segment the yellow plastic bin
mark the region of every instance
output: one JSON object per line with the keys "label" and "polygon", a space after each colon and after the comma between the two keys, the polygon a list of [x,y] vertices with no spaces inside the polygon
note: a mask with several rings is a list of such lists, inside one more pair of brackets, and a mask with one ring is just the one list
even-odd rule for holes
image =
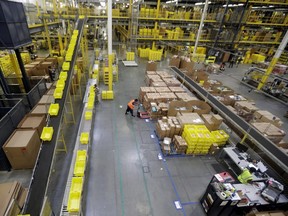
{"label": "yellow plastic bin", "polygon": [[86,111],[85,114],[85,120],[91,120],[92,119],[92,115],[93,115],[92,111]]}
{"label": "yellow plastic bin", "polygon": [[53,95],[54,97],[54,99],[61,99],[63,95],[63,89],[61,88],[56,88]]}
{"label": "yellow plastic bin", "polygon": [[76,161],[79,161],[86,160],[87,155],[87,151],[85,150],[78,150],[77,153],[76,157]]}
{"label": "yellow plastic bin", "polygon": [[80,208],[81,198],[81,193],[77,192],[70,192],[69,195],[67,208],[68,212],[72,213],[73,212],[79,212]]}
{"label": "yellow plastic bin", "polygon": [[83,144],[88,144],[89,140],[89,132],[82,132],[80,138],[80,143]]}
{"label": "yellow plastic bin", "polygon": [[59,75],[59,79],[62,80],[66,81],[67,77],[68,77],[68,73],[63,71],[61,71]]}
{"label": "yellow plastic bin", "polygon": [[59,111],[60,105],[57,103],[53,104],[51,104],[49,108],[48,112],[50,116],[57,116]]}
{"label": "yellow plastic bin", "polygon": [[59,79],[56,84],[56,88],[60,88],[64,89],[65,85],[65,80],[63,80]]}
{"label": "yellow plastic bin", "polygon": [[86,165],[86,161],[82,160],[84,161],[76,161],[75,164],[74,169],[74,173],[73,171],[74,176],[79,177],[83,177],[84,175]]}
{"label": "yellow plastic bin", "polygon": [[83,177],[73,177],[72,180],[70,191],[71,192],[77,192],[81,193],[82,192],[83,184]]}
{"label": "yellow plastic bin", "polygon": [[44,141],[51,141],[51,138],[52,140],[54,130],[53,127],[44,127],[41,134],[40,138]]}

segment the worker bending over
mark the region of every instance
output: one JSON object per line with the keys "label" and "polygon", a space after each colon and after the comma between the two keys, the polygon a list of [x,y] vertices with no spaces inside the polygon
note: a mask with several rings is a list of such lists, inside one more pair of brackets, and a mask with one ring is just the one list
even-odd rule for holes
{"label": "worker bending over", "polygon": [[134,99],[132,100],[127,104],[127,108],[125,114],[126,116],[128,113],[129,111],[131,114],[131,116],[135,117],[135,115],[133,113],[134,106],[138,104],[138,99]]}

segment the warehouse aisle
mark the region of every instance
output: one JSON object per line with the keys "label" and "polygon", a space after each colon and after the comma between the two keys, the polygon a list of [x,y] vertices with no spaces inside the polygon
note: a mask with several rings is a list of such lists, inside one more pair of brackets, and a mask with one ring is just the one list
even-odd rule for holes
{"label": "warehouse aisle", "polygon": [[[93,141],[91,149],[89,172],[87,182],[87,195],[85,199],[84,211],[86,215],[105,215],[109,216],[124,215],[132,216],[151,215],[205,215],[198,201],[215,171],[212,166],[216,164],[215,158],[201,157],[167,158],[162,161],[158,159],[158,154],[160,150],[156,137],[150,138],[154,133],[154,123],[124,115],[127,103],[130,99],[138,97],[139,87],[144,85],[144,77],[146,65],[146,61],[140,60],[140,67],[130,68],[125,68],[122,63],[119,63],[120,78],[118,83],[114,86],[115,98],[113,101],[102,101],[96,108],[96,112]],[[175,208],[174,201],[180,201],[184,207],[181,211]]]}

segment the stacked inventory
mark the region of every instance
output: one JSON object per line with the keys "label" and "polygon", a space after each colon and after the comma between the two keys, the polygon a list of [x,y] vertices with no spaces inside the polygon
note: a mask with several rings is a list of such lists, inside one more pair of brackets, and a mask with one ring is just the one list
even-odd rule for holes
{"label": "stacked inventory", "polygon": [[208,154],[211,147],[213,143],[215,143],[219,145],[224,145],[229,138],[229,136],[223,131],[217,133],[217,137],[215,131],[214,133],[209,131],[204,125],[185,125],[183,131],[182,136],[185,140],[187,143],[188,147],[186,153],[186,154],[203,155]]}
{"label": "stacked inventory", "polygon": [[187,143],[181,136],[175,135],[173,138],[174,148],[177,154],[186,154],[187,148],[188,148]]}
{"label": "stacked inventory", "polygon": [[156,132],[159,138],[160,139],[164,139],[162,138],[167,137],[171,138],[175,135],[180,135],[181,127],[179,121],[174,117],[163,117],[162,119],[157,121],[156,128]]}

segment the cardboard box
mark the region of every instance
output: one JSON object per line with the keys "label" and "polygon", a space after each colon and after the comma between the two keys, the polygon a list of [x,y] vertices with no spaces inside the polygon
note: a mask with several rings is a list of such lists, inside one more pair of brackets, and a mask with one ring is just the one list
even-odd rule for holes
{"label": "cardboard box", "polygon": [[175,135],[173,138],[173,142],[176,153],[181,154],[185,154],[187,150],[188,146],[187,143],[181,136]]}
{"label": "cardboard box", "polygon": [[47,105],[42,104],[38,104],[31,110],[30,114],[43,114],[47,115],[48,113],[48,112],[50,105],[46,104]]}
{"label": "cardboard box", "polygon": [[161,81],[155,81],[151,82],[150,86],[153,87],[167,87],[167,84],[165,82]]}
{"label": "cardboard box", "polygon": [[276,144],[280,143],[280,142],[284,137],[286,135],[285,131],[282,130],[274,125],[270,123],[262,122],[254,122],[256,123],[251,123],[255,128],[267,138],[272,141],[272,142]]}
{"label": "cardboard box", "polygon": [[22,187],[20,183],[19,183],[15,181],[13,182],[0,183],[0,195],[1,199],[0,206],[0,215],[11,215],[15,216],[19,214],[20,212],[20,208],[22,208],[27,195],[27,190]]}
{"label": "cardboard box", "polygon": [[189,103],[182,101],[173,101],[169,102],[168,116],[176,116],[179,111],[184,112],[192,112],[193,110]]}
{"label": "cardboard box", "polygon": [[169,88],[171,92],[176,93],[186,93],[186,90],[181,87],[172,87],[170,86]]}
{"label": "cardboard box", "polygon": [[283,123],[280,118],[279,118],[268,111],[264,110],[259,110],[255,111],[253,115],[255,121],[256,120],[258,122],[264,122],[271,123],[277,127],[281,127],[283,124]]}
{"label": "cardboard box", "polygon": [[146,71],[146,75],[157,75],[156,72],[157,71]]}
{"label": "cardboard box", "polygon": [[188,102],[190,106],[191,105],[193,109],[193,113],[194,112],[200,115],[201,114],[206,114],[210,113],[211,109],[211,108],[206,102],[198,100],[196,100]]}
{"label": "cardboard box", "polygon": [[173,66],[179,68],[180,64],[180,58],[178,56],[174,56],[170,59],[169,66]]}
{"label": "cardboard box", "polygon": [[27,114],[18,125],[17,128],[22,129],[36,129],[38,133],[39,138],[42,132],[44,126],[45,128],[46,122],[46,116],[44,115],[39,115],[33,114],[35,115]]}
{"label": "cardboard box", "polygon": [[40,147],[40,139],[38,135],[37,130],[21,129],[16,129],[3,146],[3,149],[13,169],[33,169],[37,158]]}
{"label": "cardboard box", "polygon": [[172,80],[173,76],[173,75],[166,71],[156,71],[156,75],[157,73],[162,79],[171,78]]}
{"label": "cardboard box", "polygon": [[201,117],[196,113],[184,113],[180,111],[180,112],[177,113],[176,117],[178,120],[181,126],[181,129],[183,129],[184,125],[203,125],[205,124]]}
{"label": "cardboard box", "polygon": [[212,114],[202,114],[201,116],[203,121],[205,122],[205,126],[211,131],[214,131],[219,129],[221,122],[222,124],[223,118],[221,116]]}
{"label": "cardboard box", "polygon": [[38,103],[39,104],[50,104],[55,102],[54,97],[53,95],[43,95]]}
{"label": "cardboard box", "polygon": [[237,101],[235,104],[234,108],[238,111],[243,111],[241,110],[249,112],[253,114],[256,111],[260,109],[254,105],[256,104],[254,102],[244,101]]}
{"label": "cardboard box", "polygon": [[180,93],[176,92],[175,95],[177,96],[178,100],[180,100],[186,102],[198,100],[199,99],[194,96],[189,95],[191,94],[185,93]]}
{"label": "cardboard box", "polygon": [[218,153],[220,150],[219,146],[217,145],[219,144],[214,143],[210,146],[209,153],[210,155],[214,155],[218,154]]}
{"label": "cardboard box", "polygon": [[163,80],[167,86],[172,87],[180,87],[181,86],[181,82],[175,78],[163,78]]}
{"label": "cardboard box", "polygon": [[169,88],[167,87],[155,87],[156,92],[160,93],[165,92],[169,92],[167,93],[171,92]]}
{"label": "cardboard box", "polygon": [[140,87],[139,96],[138,98],[141,103],[143,102],[144,98],[144,97],[146,94],[147,93],[155,93],[156,91],[154,87]]}
{"label": "cardboard box", "polygon": [[157,71],[157,63],[152,61],[149,61],[146,66],[146,71]]}

